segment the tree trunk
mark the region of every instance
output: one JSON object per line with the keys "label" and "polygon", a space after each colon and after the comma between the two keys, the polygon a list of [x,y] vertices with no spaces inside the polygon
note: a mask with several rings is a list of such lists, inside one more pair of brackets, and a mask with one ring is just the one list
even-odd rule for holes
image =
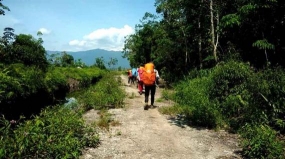
{"label": "tree trunk", "polygon": [[210,0],[210,8],[211,24],[211,40],[212,38],[211,42],[213,51],[213,55],[216,62],[217,62],[217,48],[215,44],[215,31],[214,22],[213,7],[213,0]]}
{"label": "tree trunk", "polygon": [[[201,32],[199,32],[198,45],[198,50],[199,58],[200,66],[200,70],[203,66],[202,59],[202,41]],[[201,26],[200,19],[199,17],[198,24],[198,29],[201,30]]]}
{"label": "tree trunk", "polygon": [[187,38],[184,30],[183,29],[182,27],[183,36],[184,36],[185,50],[185,66],[189,65],[188,64],[188,51],[187,42]]}

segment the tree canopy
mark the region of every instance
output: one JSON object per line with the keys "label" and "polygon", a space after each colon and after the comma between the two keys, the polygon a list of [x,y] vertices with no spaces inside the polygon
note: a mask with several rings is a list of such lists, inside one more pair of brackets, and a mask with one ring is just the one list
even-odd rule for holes
{"label": "tree canopy", "polygon": [[244,1],[244,0],[231,1],[213,0],[208,1],[202,0],[156,0],[155,4],[156,8],[156,14],[146,13],[137,26],[134,34],[126,37],[124,47],[123,56],[128,58],[132,67],[137,66],[150,60],[154,62],[157,68],[161,70],[163,77],[171,81],[184,76],[192,69],[200,69],[212,67],[221,62],[233,58],[248,62],[252,66],[258,69],[268,66],[280,66],[284,67],[285,63],[285,46],[283,29],[285,24],[285,3],[280,0],[261,1],[257,0]]}

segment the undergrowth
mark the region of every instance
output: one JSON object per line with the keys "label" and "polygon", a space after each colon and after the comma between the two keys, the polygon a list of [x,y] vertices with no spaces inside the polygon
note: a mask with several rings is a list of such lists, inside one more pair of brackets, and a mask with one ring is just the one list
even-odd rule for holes
{"label": "undergrowth", "polygon": [[82,114],[77,111],[60,106],[53,106],[42,110],[41,114],[37,116],[33,119],[21,123],[12,129],[13,123],[12,124],[8,121],[2,118],[1,119],[1,123],[5,126],[1,128],[0,149],[0,158],[70,158],[78,158],[81,154],[81,150],[85,147],[96,147],[99,143],[99,138],[94,128],[89,127],[85,126],[84,122],[82,118]]}

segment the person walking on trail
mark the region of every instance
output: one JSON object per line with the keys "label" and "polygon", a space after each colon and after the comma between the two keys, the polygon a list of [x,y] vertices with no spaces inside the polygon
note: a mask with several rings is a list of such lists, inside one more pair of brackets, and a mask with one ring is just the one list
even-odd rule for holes
{"label": "person walking on trail", "polygon": [[155,68],[154,71],[156,75],[156,79],[155,84],[158,88],[159,82],[160,77],[158,72]]}
{"label": "person walking on trail", "polygon": [[144,65],[142,63],[138,69],[138,74],[137,78],[138,84],[138,90],[140,95],[142,95],[143,89],[143,84],[142,77],[144,69]]}
{"label": "person walking on trail", "polygon": [[151,62],[147,63],[146,62],[144,69],[142,77],[142,80],[145,87],[145,101],[144,110],[147,110],[149,107],[148,103],[149,99],[149,93],[151,96],[150,107],[154,107],[154,102],[156,87],[155,83],[156,79],[156,75],[154,69],[154,64]]}
{"label": "person walking on trail", "polygon": [[138,75],[137,68],[132,68],[131,72],[132,70],[132,84],[135,84],[135,82],[137,78]]}
{"label": "person walking on trail", "polygon": [[130,69],[126,72],[128,72],[128,84],[131,84],[132,80],[132,70]]}

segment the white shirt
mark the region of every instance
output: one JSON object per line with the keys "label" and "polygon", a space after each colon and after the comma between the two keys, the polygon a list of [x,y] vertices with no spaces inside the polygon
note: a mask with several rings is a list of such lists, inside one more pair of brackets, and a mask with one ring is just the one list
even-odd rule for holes
{"label": "white shirt", "polygon": [[156,78],[159,78],[160,77],[158,72],[155,68],[154,71],[156,74]]}

